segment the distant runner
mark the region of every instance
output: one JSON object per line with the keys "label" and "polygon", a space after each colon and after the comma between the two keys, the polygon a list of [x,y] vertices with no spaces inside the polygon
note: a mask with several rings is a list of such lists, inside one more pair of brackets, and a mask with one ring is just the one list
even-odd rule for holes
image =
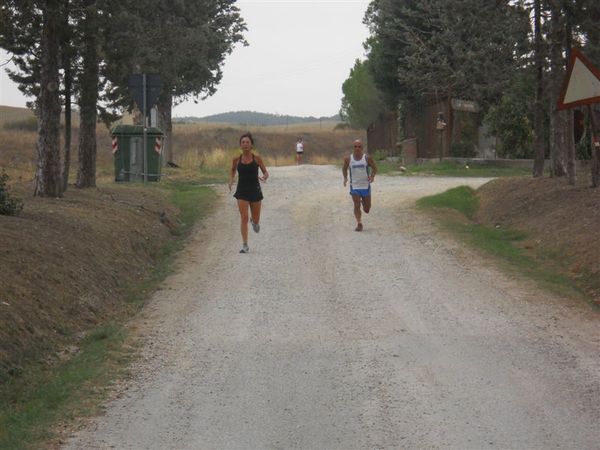
{"label": "distant runner", "polygon": [[296,145],[296,159],[297,165],[301,164],[302,162],[302,158],[304,150],[303,138],[302,137],[298,137]]}
{"label": "distant runner", "polygon": [[[251,133],[245,133],[240,138],[241,155],[233,159],[230,172],[229,189],[231,191],[237,170],[238,176],[238,181],[236,191],[234,195],[238,202],[238,206],[241,218],[241,233],[243,241],[243,245],[240,253],[249,253],[248,240],[248,231],[249,211],[250,209],[250,222],[254,231],[257,233],[260,231],[260,220],[261,202],[263,198],[260,181],[266,182],[269,176],[267,170],[261,157],[252,152],[254,142]],[[262,172],[263,176],[259,176],[259,167]]]}
{"label": "distant runner", "polygon": [[359,232],[363,230],[363,225],[361,219],[361,202],[364,213],[369,213],[371,206],[371,189],[370,184],[372,183],[377,172],[377,168],[372,157],[363,152],[363,148],[362,141],[358,139],[353,142],[353,152],[344,158],[343,173],[344,181],[343,183],[346,187],[348,179],[348,171],[350,174],[350,192],[354,205],[354,213],[357,223],[355,230]]}

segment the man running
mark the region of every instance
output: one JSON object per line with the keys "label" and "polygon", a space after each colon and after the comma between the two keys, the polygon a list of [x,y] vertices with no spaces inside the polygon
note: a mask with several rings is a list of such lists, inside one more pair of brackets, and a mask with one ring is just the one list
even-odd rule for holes
{"label": "man running", "polygon": [[354,213],[357,223],[355,231],[362,231],[363,227],[361,219],[361,202],[364,213],[369,213],[371,206],[371,191],[370,184],[372,183],[377,172],[377,168],[373,159],[370,155],[363,153],[363,148],[362,141],[358,139],[353,142],[353,152],[344,158],[343,170],[344,186],[347,185],[349,171],[350,175],[350,194],[352,197],[354,205]]}

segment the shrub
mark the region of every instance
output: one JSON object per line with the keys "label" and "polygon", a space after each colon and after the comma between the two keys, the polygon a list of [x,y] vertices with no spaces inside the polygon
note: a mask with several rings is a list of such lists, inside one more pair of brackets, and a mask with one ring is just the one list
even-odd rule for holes
{"label": "shrub", "polygon": [[334,126],[334,130],[348,130],[352,129],[351,125],[347,123],[343,122],[342,123],[338,123]]}
{"label": "shrub", "polygon": [[7,122],[3,126],[6,130],[29,131],[37,131],[38,126],[38,122],[37,117],[33,116],[17,121]]}
{"label": "shrub", "polygon": [[451,144],[451,156],[455,157],[472,158],[477,156],[477,155],[474,143],[470,142],[456,142]]}
{"label": "shrub", "polygon": [[590,139],[584,135],[584,137],[575,145],[576,153],[576,158],[580,160],[592,160],[592,151]]}
{"label": "shrub", "polygon": [[388,156],[386,151],[379,149],[381,150],[376,150],[372,155],[374,160],[378,161],[382,161],[386,159],[387,157]]}
{"label": "shrub", "polygon": [[3,172],[0,176],[0,215],[18,215],[23,208],[23,204],[22,200],[13,198],[9,195],[7,183],[9,178],[7,174]]}

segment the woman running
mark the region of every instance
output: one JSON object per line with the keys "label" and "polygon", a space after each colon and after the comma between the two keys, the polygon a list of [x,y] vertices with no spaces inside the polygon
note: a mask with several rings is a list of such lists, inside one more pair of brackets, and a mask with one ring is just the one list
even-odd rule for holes
{"label": "woman running", "polygon": [[[233,159],[230,173],[229,188],[230,192],[234,181],[237,170],[238,176],[238,181],[236,190],[234,196],[237,200],[241,219],[241,232],[243,243],[240,253],[249,253],[248,240],[248,224],[249,218],[254,232],[258,233],[260,230],[260,220],[261,202],[263,198],[260,181],[266,182],[269,176],[267,170],[261,157],[252,152],[254,143],[252,135],[249,132],[242,135],[239,142],[243,154]],[[263,175],[261,178],[258,171],[259,167]]]}

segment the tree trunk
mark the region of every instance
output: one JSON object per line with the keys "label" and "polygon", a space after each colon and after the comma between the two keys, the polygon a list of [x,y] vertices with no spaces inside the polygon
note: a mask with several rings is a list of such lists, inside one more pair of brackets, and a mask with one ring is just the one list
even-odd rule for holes
{"label": "tree trunk", "polygon": [[37,149],[38,157],[34,195],[52,197],[62,197],[62,183],[60,161],[60,109],[59,86],[59,45],[58,22],[60,15],[59,0],[47,0],[43,13],[43,25],[41,43],[41,60],[40,91],[38,100],[39,112]]}
{"label": "tree trunk", "polygon": [[[576,181],[576,162],[574,128],[574,114],[572,108],[564,112],[567,117],[566,142],[566,167],[568,183],[571,185],[575,185]],[[565,29],[565,36],[566,62],[570,60],[572,43],[572,26],[573,18],[571,8],[566,8],[565,15],[566,24]]]}
{"label": "tree trunk", "polygon": [[541,0],[535,0],[534,7],[534,26],[535,38],[534,42],[535,48],[534,53],[536,73],[536,93],[534,109],[534,156],[533,177],[539,177],[543,176],[545,159],[544,118],[544,108],[543,101],[544,89],[543,84],[544,56],[542,52],[541,19]]}
{"label": "tree trunk", "polygon": [[567,144],[566,129],[568,125],[568,120],[567,116],[564,112],[556,110],[555,105],[560,93],[561,83],[564,76],[563,39],[564,34],[561,22],[561,8],[553,2],[551,2],[551,29],[549,37],[550,43],[551,88],[551,100],[550,104],[552,109],[550,124],[551,129],[550,140],[551,175],[557,177],[561,177],[566,175],[566,159],[565,155]]}
{"label": "tree trunk", "polygon": [[98,27],[98,13],[95,5],[91,5],[86,8],[84,26],[83,71],[80,78],[80,131],[78,155],[79,159],[76,187],[80,188],[94,187],[96,183],[96,133],[99,68],[97,43]]}
{"label": "tree trunk", "polygon": [[600,184],[600,133],[598,117],[593,106],[588,106],[588,110],[591,124],[591,154],[592,158],[591,165],[591,175],[592,187],[597,188]]}
{"label": "tree trunk", "polygon": [[573,110],[567,110],[565,112],[567,116],[566,143],[566,162],[567,180],[570,185],[576,185],[576,155],[575,148],[574,125],[574,115]]}
{"label": "tree trunk", "polygon": [[72,57],[69,29],[69,6],[70,0],[64,0],[66,14],[64,16],[61,47],[62,47],[62,65],[64,72],[63,80],[64,84],[64,100],[65,104],[64,111],[65,122],[64,141],[64,155],[62,171],[62,186],[63,192],[67,191],[70,167],[72,136],[72,110],[71,106],[72,90],[72,70],[71,57]]}
{"label": "tree trunk", "polygon": [[69,62],[69,66],[64,66],[64,83],[65,87],[64,91],[65,105],[65,110],[64,114],[65,118],[65,130],[64,135],[65,139],[64,146],[64,156],[62,176],[63,186],[63,192],[67,190],[70,168],[72,133],[72,110],[71,106],[72,86],[72,76]]}
{"label": "tree trunk", "polygon": [[172,126],[172,109],[173,101],[171,91],[165,88],[165,89],[161,95],[157,104],[158,122],[159,128],[163,131],[164,135],[163,147],[162,151],[164,165],[168,162],[174,162],[174,154],[172,144],[173,127]]}
{"label": "tree trunk", "polygon": [[551,153],[551,173],[553,177],[561,177],[565,176],[567,172],[566,167],[566,155],[565,151],[568,145],[567,134],[566,128],[568,124],[568,122],[565,111],[553,111],[551,119],[551,141],[550,145]]}

